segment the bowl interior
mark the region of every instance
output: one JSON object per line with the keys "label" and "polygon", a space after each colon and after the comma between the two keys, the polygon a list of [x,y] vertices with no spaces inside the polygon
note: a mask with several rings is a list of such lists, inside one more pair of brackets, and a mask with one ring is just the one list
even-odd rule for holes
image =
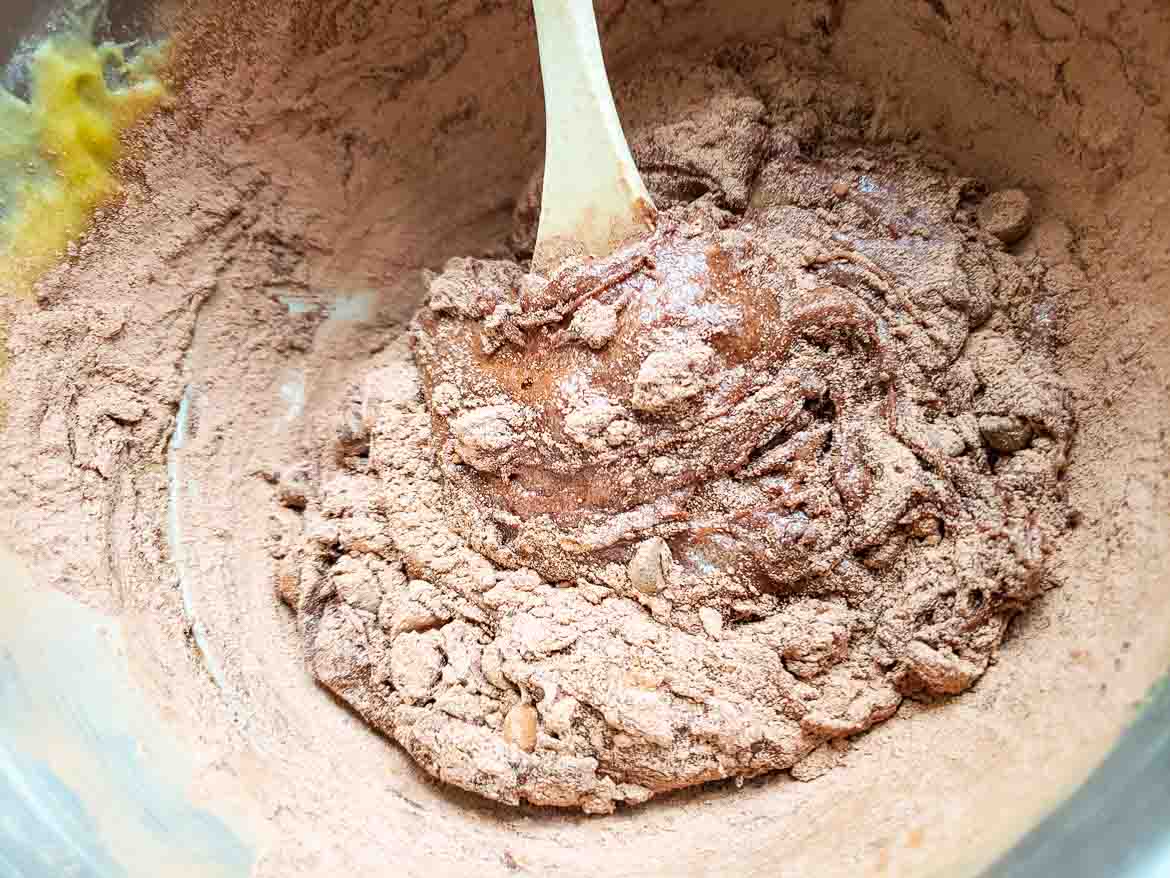
{"label": "bowl interior", "polygon": [[[601,819],[499,808],[437,786],[313,685],[296,655],[292,621],[256,572],[264,563],[246,506],[264,504],[261,487],[240,476],[264,461],[256,442],[287,416],[290,385],[308,409],[332,399],[354,365],[321,353],[331,338],[382,338],[397,332],[422,295],[417,271],[454,255],[490,252],[507,233],[514,199],[538,161],[543,127],[535,41],[527,3],[402,5],[389,0],[293,2],[274,9],[240,0],[194,0],[170,17],[186,64],[203,52],[220,73],[213,84],[193,73],[177,111],[153,123],[164,146],[118,221],[133,230],[204,209],[227,191],[278,201],[280,222],[263,231],[303,242],[299,276],[313,295],[367,297],[364,320],[325,327],[311,351],[273,354],[271,295],[250,324],[232,320],[242,299],[259,294],[220,275],[186,324],[191,346],[161,382],[180,417],[198,418],[180,448],[155,446],[155,468],[126,469],[101,497],[153,487],[160,496],[131,513],[111,501],[114,535],[99,537],[115,562],[84,583],[62,562],[32,550],[38,581],[120,616],[134,678],[197,754],[199,795],[255,836],[259,875],[333,874],[394,864],[396,874],[729,875],[817,876],[973,874],[990,863],[1077,787],[1108,752],[1170,662],[1170,343],[1170,223],[1170,111],[1170,12],[1095,3],[961,4],[950,2],[600,2],[604,46],[612,77],[621,81],[657,52],[697,54],[745,40],[828,61],[881,96],[890,115],[973,177],[1031,192],[1041,218],[1073,228],[1083,282],[1071,283],[1060,306],[1068,335],[1059,362],[1075,391],[1080,428],[1067,485],[1082,518],[1055,558],[1061,586],[1017,619],[998,662],[972,692],[944,705],[905,705],[898,718],[855,741],[843,766],[807,785],[778,777],[681,793]],[[163,310],[188,306],[201,277],[179,254],[162,275],[144,262],[133,295]],[[196,649],[147,610],[154,604],[195,622]],[[180,553],[157,548],[168,504],[184,521]],[[114,267],[81,262],[61,284],[107,277]],[[19,550],[38,543],[11,515],[0,530]],[[243,421],[224,415],[244,387],[258,402]],[[194,488],[167,495],[161,456]],[[32,19],[32,1],[0,12],[0,27]],[[348,167],[335,159],[341,136],[358,145]],[[1114,778],[1142,763],[1140,754],[1107,770]],[[274,456],[296,446],[290,438],[268,443]],[[153,559],[141,532],[153,520]],[[128,356],[147,353],[119,338]]]}

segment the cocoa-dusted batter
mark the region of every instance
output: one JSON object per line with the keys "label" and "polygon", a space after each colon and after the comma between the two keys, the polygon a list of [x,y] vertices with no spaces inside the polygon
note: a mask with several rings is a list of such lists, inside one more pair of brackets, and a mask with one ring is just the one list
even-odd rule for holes
{"label": "cocoa-dusted batter", "polygon": [[[364,377],[319,468],[318,491],[284,491],[285,503],[307,504],[309,541],[297,572],[280,577],[283,597],[297,609],[313,673],[437,777],[494,799],[604,811],[678,787],[789,768],[806,779],[832,766],[845,740],[892,716],[904,698],[960,694],[985,672],[1012,616],[1046,587],[1044,555],[1069,518],[1060,481],[1074,427],[1067,394],[1052,370],[1029,304],[1029,276],[1001,246],[1028,222],[1026,195],[1014,192],[983,199],[977,186],[907,147],[850,139],[845,123],[808,125],[808,108],[771,124],[753,97],[721,91],[692,105],[689,126],[663,121],[631,138],[640,162],[675,135],[685,145],[648,175],[663,211],[655,234],[604,260],[570,265],[549,278],[526,272],[521,261],[456,259],[433,277],[410,344],[395,343]],[[753,120],[715,144],[702,132],[723,126],[728,105]]]}

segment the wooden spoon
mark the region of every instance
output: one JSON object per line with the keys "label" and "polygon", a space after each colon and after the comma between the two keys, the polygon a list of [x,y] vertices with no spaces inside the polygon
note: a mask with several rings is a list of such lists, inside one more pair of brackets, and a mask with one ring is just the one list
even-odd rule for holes
{"label": "wooden spoon", "polygon": [[549,275],[568,259],[608,256],[626,242],[653,229],[656,210],[635,165],[618,118],[603,61],[592,0],[534,0],[546,113],[546,152],[540,220],[533,262],[534,269]]}

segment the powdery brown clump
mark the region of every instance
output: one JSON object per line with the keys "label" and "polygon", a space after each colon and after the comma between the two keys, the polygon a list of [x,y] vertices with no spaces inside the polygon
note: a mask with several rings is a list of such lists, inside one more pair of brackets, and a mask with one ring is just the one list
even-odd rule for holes
{"label": "powdery brown clump", "polygon": [[[634,134],[635,151],[683,138],[674,177],[664,165],[649,178],[665,206],[654,236],[604,260],[569,265],[550,278],[510,261],[455,259],[430,279],[411,345],[395,344],[380,355],[348,400],[341,433],[316,465],[313,496],[303,499],[309,538],[298,556],[281,559],[281,595],[297,610],[311,671],[439,779],[502,801],[608,811],[667,790],[789,768],[806,780],[837,763],[844,741],[893,715],[903,698],[955,695],[970,687],[986,670],[1012,616],[1046,587],[1045,555],[1068,519],[1060,478],[1074,426],[1064,389],[1041,342],[1024,330],[1030,279],[1004,247],[976,186],[901,145],[809,141],[808,107],[787,116],[778,101],[774,129],[763,129],[763,106],[732,82],[712,100],[752,119],[722,149],[660,119]],[[694,119],[722,119],[720,107],[691,107]]]}

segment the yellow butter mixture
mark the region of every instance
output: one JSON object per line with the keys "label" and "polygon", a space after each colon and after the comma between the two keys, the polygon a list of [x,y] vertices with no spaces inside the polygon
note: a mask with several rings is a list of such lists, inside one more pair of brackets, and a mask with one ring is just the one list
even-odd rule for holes
{"label": "yellow butter mixture", "polygon": [[120,190],[116,167],[123,151],[123,134],[167,99],[167,87],[157,74],[163,51],[157,47],[128,60],[123,47],[107,43],[98,45],[84,34],[52,36],[35,51],[30,64],[30,90],[27,102],[0,87],[0,295],[27,295],[36,279],[62,257],[69,243],[86,231],[95,210]]}

